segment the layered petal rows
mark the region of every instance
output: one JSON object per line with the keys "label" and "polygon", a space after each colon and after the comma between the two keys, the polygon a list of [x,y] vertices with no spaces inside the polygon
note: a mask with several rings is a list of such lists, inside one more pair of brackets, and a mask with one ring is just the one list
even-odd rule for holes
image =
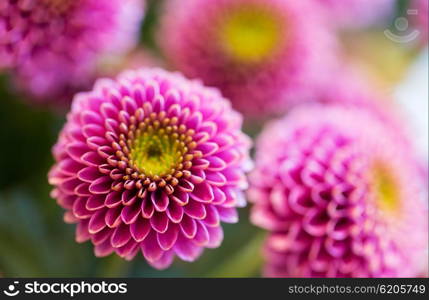
{"label": "layered petal rows", "polygon": [[65,222],[77,223],[76,238],[79,243],[89,240],[94,244],[96,256],[106,256],[113,252],[126,259],[131,259],[140,251],[151,265],[157,268],[169,267],[175,255],[186,261],[194,261],[205,248],[219,247],[224,234],[219,222],[235,223],[238,219],[236,208],[245,204],[242,192],[247,184],[244,172],[249,163],[248,152],[251,141],[240,131],[242,118],[216,90],[203,87],[199,82],[189,81],[180,75],[156,69],[141,69],[136,71],[125,71],[115,80],[99,79],[91,92],[76,95],[65,126],[53,151],[56,162],[49,174],[49,181],[55,187],[51,194],[65,210]]}
{"label": "layered petal rows", "polygon": [[424,273],[421,261],[425,261],[428,240],[427,201],[416,161],[404,139],[372,113],[358,108],[305,106],[291,112],[287,118],[271,123],[263,132],[257,145],[256,167],[250,178],[249,200],[254,203],[251,216],[253,223],[269,231],[265,246],[266,267],[265,276],[286,277],[409,277]]}
{"label": "layered petal rows", "polygon": [[0,4],[0,68],[11,68],[15,76],[15,80],[19,86],[41,101],[52,100],[67,93],[83,87],[88,88],[87,82],[93,79],[95,68],[103,56],[123,54],[136,44],[138,37],[139,25],[143,15],[145,2],[141,0],[40,0],[3,0]]}
{"label": "layered petal rows", "polygon": [[195,0],[183,1],[174,0],[167,1],[158,42],[173,65],[189,77],[201,78],[205,84],[218,87],[226,97],[233,102],[233,106],[250,118],[282,113],[294,103],[313,99],[319,87],[325,83],[328,77],[319,73],[329,74],[331,66],[335,65],[336,42],[333,34],[322,16],[322,9],[310,1],[256,0]]}

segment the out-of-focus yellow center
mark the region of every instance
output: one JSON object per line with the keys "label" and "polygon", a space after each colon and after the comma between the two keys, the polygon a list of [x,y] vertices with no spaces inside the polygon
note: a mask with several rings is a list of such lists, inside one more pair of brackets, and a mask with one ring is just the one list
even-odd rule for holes
{"label": "out-of-focus yellow center", "polygon": [[271,55],[280,42],[281,34],[281,22],[277,15],[256,6],[254,7],[241,7],[226,14],[220,27],[219,31],[221,44],[227,54],[237,61],[247,63],[254,63],[263,60]]}
{"label": "out-of-focus yellow center", "polygon": [[393,212],[397,210],[399,205],[399,200],[398,189],[397,184],[395,179],[387,167],[382,164],[376,164],[373,168],[373,185],[377,203],[381,210]]}

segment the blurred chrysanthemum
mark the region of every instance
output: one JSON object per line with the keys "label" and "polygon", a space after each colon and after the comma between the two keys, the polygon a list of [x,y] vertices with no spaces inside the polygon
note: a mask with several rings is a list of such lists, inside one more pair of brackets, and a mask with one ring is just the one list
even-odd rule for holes
{"label": "blurred chrysanthemum", "polygon": [[90,87],[87,82],[92,82],[96,66],[100,57],[107,55],[117,55],[129,50],[137,41],[138,37],[139,23],[143,17],[144,5],[143,0],[16,0],[3,0],[0,4],[0,68],[10,68],[14,74],[16,83],[19,87],[40,101],[56,100],[58,96],[66,95],[80,89]]}
{"label": "blurred chrysanthemum", "polygon": [[410,15],[412,24],[415,29],[419,31],[419,38],[420,45],[425,46],[428,44],[429,34],[429,0],[411,0],[409,8],[412,10],[415,10],[415,14]]}
{"label": "blurred chrysanthemum", "polygon": [[325,8],[327,16],[331,22],[336,24],[340,27],[352,28],[369,26],[382,21],[387,17],[394,13],[396,0],[317,0],[321,6]]}
{"label": "blurred chrysanthemum", "polygon": [[247,184],[244,172],[249,161],[248,154],[250,140],[240,130],[242,118],[220,94],[217,90],[203,87],[199,82],[187,80],[179,74],[168,73],[159,69],[142,69],[135,71],[127,71],[118,76],[116,81],[106,79],[97,81],[93,91],[79,94],[75,97],[67,122],[53,151],[56,162],[49,175],[49,182],[55,186],[52,195],[66,211],[65,218],[67,222],[77,223],[76,239],[79,243],[91,239],[97,256],[104,256],[114,252],[126,259],[132,259],[140,250],[151,265],[157,268],[164,268],[170,265],[175,255],[186,261],[193,261],[200,255],[204,247],[213,248],[219,246],[224,235],[219,221],[232,223],[237,221],[236,207],[245,205],[242,190]]}
{"label": "blurred chrysanthemum", "polygon": [[330,66],[334,64],[336,43],[329,26],[322,17],[323,13],[308,1],[256,0],[201,0],[179,1],[167,1],[159,41],[167,57],[172,64],[188,76],[200,78],[208,85],[219,87],[224,95],[233,102],[233,106],[250,117],[260,117],[267,114],[278,114],[294,103],[310,99],[327,77],[320,73],[328,73]]}
{"label": "blurred chrysanthemum", "polygon": [[279,277],[345,277],[416,276],[424,269],[427,246],[428,213],[426,199],[417,166],[404,140],[372,114],[357,108],[305,106],[294,111],[285,119],[271,123],[264,131],[259,140],[257,147],[256,167],[250,178],[249,200],[254,202],[251,218],[255,224],[268,230],[269,234],[265,246],[266,264],[265,275]]}

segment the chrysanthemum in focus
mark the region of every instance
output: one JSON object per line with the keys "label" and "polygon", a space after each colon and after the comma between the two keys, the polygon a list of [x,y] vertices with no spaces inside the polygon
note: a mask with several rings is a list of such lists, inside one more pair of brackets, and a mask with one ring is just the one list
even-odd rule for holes
{"label": "chrysanthemum in focus", "polygon": [[51,194],[66,211],[65,221],[77,224],[76,238],[79,243],[91,239],[97,256],[106,256],[113,252],[126,259],[131,259],[140,251],[151,265],[157,268],[164,268],[170,265],[175,255],[186,261],[194,261],[205,248],[219,247],[223,237],[220,221],[232,223],[237,221],[236,207],[245,205],[242,191],[247,185],[244,171],[248,162],[249,139],[240,130],[242,118],[215,89],[204,88],[199,82],[190,81],[178,74],[173,74],[157,69],[142,69],[122,73],[115,81],[107,79],[99,80],[91,92],[78,94],[75,98],[65,126],[53,151],[56,162],[49,175],[49,182],[56,187]]}
{"label": "chrysanthemum in focus", "polygon": [[251,218],[255,224],[270,231],[265,246],[266,265],[265,276],[280,277],[402,277],[417,276],[425,267],[427,244],[428,215],[426,198],[416,163],[403,139],[396,136],[396,132],[366,110],[332,107],[304,106],[293,111],[287,118],[270,124],[261,135],[257,148],[255,169],[250,178],[249,200],[254,202]]}
{"label": "chrysanthemum in focus", "polygon": [[394,0],[317,0],[324,9],[325,9],[327,16],[331,22],[342,28],[348,28],[367,27],[384,20],[393,13],[394,13],[396,1]]}
{"label": "chrysanthemum in focus", "polygon": [[318,7],[306,1],[260,0],[192,0],[188,1],[167,1],[159,41],[167,57],[175,67],[191,77],[201,78],[207,85],[219,87],[224,95],[233,102],[233,106],[250,117],[260,117],[264,115],[281,113],[292,104],[310,99],[326,78],[323,74],[329,73],[329,69],[335,60],[335,41]]}
{"label": "chrysanthemum in focus", "polygon": [[124,53],[134,46],[138,37],[139,24],[143,16],[144,6],[144,0],[3,0],[0,4],[0,68],[11,69],[16,83],[19,87],[41,102],[51,101],[58,101],[58,96],[67,95],[83,88],[88,88],[94,78],[94,72],[99,59],[108,55],[119,55]]}

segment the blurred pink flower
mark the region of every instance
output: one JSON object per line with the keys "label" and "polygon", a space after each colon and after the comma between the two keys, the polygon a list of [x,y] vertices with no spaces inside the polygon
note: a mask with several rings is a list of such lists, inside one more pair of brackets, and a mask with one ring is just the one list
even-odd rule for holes
{"label": "blurred pink flower", "polygon": [[134,46],[138,38],[139,24],[142,18],[144,10],[144,2],[140,0],[61,0],[3,0],[0,4],[0,68],[11,68],[16,84],[40,102],[59,101],[58,97],[71,94],[77,90],[89,87],[94,78],[94,72],[99,59],[107,55],[121,55]]}
{"label": "blurred pink flower", "polygon": [[261,118],[268,115],[281,113],[294,104],[312,99],[320,86],[326,82],[326,75],[336,60],[336,40],[319,7],[308,1],[256,0],[200,0],[178,1],[167,1],[165,12],[162,18],[162,27],[158,40],[167,57],[174,66],[190,77],[200,78],[208,85],[219,87],[224,95],[232,101],[234,107],[248,116]]}
{"label": "blurred pink flower", "polygon": [[336,24],[340,27],[352,28],[369,26],[382,21],[393,14],[395,9],[396,0],[315,0],[325,9],[327,16],[331,22]]}
{"label": "blurred pink flower", "polygon": [[428,43],[429,21],[428,23],[429,13],[429,0],[411,0],[409,8],[417,10],[417,14],[412,16],[411,22],[415,29],[419,30],[419,41],[422,46],[426,46]]}
{"label": "blurred pink flower", "polygon": [[244,172],[249,160],[248,153],[251,141],[241,131],[242,118],[220,94],[217,90],[203,87],[199,82],[187,80],[179,74],[169,73],[159,69],[142,69],[122,73],[115,81],[107,79],[97,81],[92,92],[78,94],[74,99],[67,121],[53,150],[56,162],[49,174],[49,182],[55,186],[52,195],[65,210],[65,222],[77,223],[76,240],[81,243],[90,239],[95,246],[95,256],[106,256],[113,252],[129,261],[140,251],[151,265],[160,269],[168,267],[176,255],[186,261],[193,261],[201,254],[204,248],[216,248],[222,243],[223,233],[220,222],[235,223],[238,219],[236,208],[245,204],[242,190],[248,185]]}
{"label": "blurred pink flower", "polygon": [[256,167],[250,178],[249,200],[254,203],[251,216],[253,223],[269,231],[265,246],[266,265],[265,276],[282,277],[415,277],[425,268],[428,242],[428,217],[426,188],[422,186],[420,174],[409,146],[404,144],[405,140],[397,137],[395,130],[367,110],[354,107],[343,107],[307,105],[292,111],[287,118],[269,124],[259,139],[256,151]]}

